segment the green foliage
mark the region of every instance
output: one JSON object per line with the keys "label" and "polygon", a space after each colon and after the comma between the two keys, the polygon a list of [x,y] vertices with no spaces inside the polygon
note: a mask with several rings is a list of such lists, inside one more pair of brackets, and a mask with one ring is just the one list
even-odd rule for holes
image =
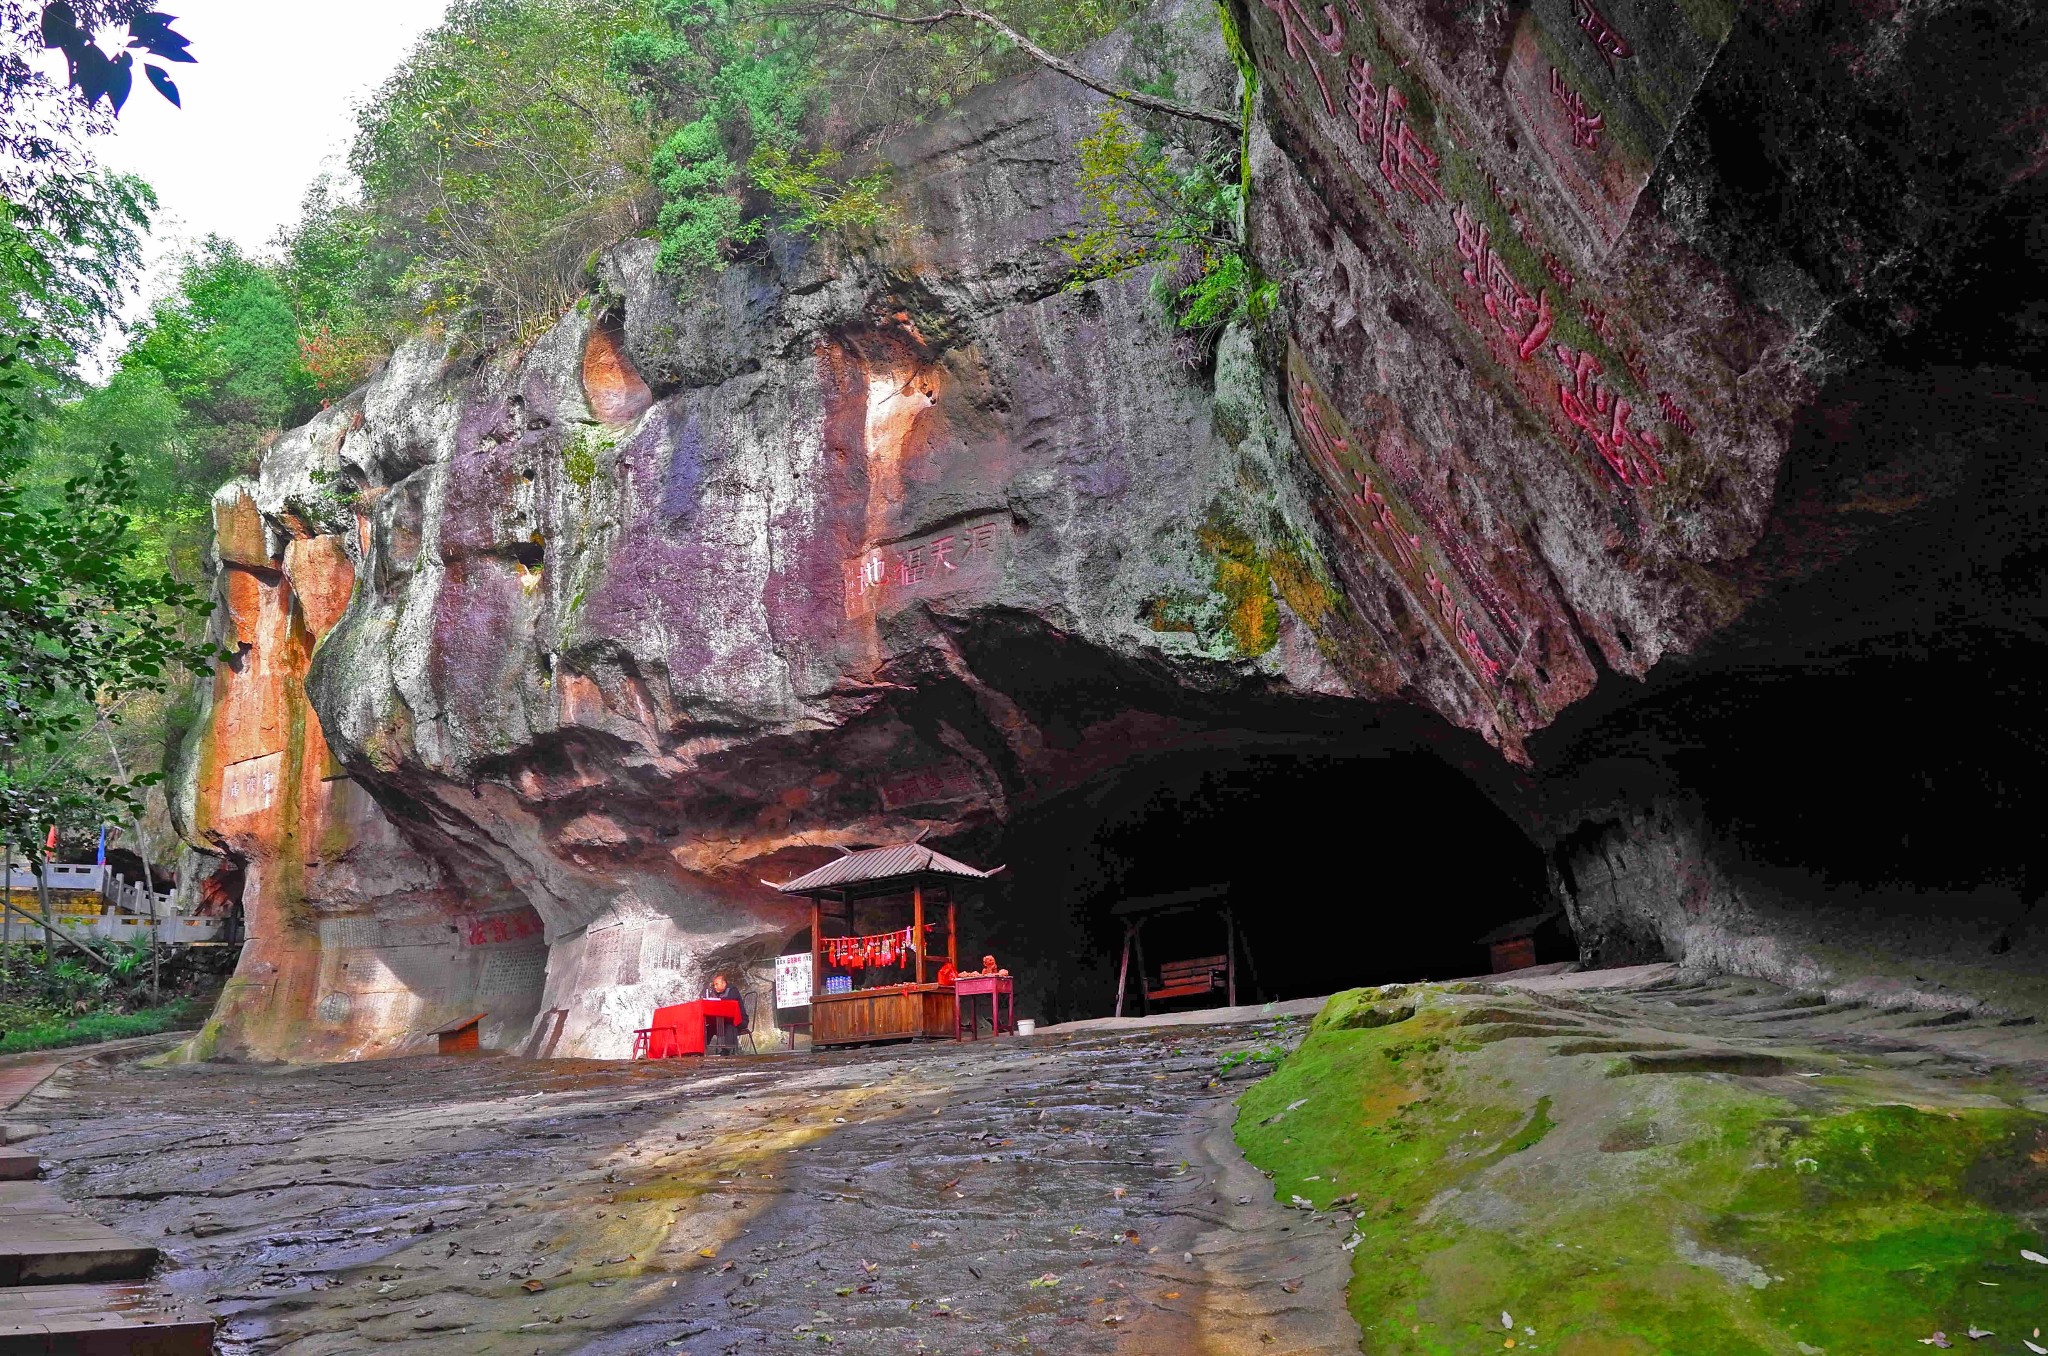
{"label": "green foliage", "polygon": [[1236,148],[1197,153],[1133,127],[1117,104],[1100,111],[1096,131],[1079,143],[1083,225],[1058,243],[1076,267],[1072,283],[1077,286],[1158,264],[1155,288],[1180,328],[1206,337],[1235,319],[1262,319],[1277,301],[1277,287],[1262,276],[1243,249],[1241,227],[1245,188],[1235,166]]}
{"label": "green foliage", "polygon": [[648,128],[611,75],[612,44],[642,22],[638,0],[459,0],[362,111],[349,164],[359,179],[379,250],[390,255],[376,270],[380,278],[399,265],[394,291],[413,312],[401,320],[472,318],[484,340],[526,337],[563,314],[581,288],[584,264],[593,252],[643,228],[650,214]]}
{"label": "green foliage", "polygon": [[829,148],[807,156],[771,145],[758,148],[748,163],[752,181],[788,214],[784,224],[787,228],[815,234],[858,227],[877,227],[893,219],[894,213],[883,197],[889,185],[889,175],[881,170],[839,182],[824,173],[843,158]]}
{"label": "green foliage", "polygon": [[176,1029],[191,1018],[191,1004],[184,999],[170,1004],[131,1013],[98,1012],[71,1018],[46,1018],[6,1029],[0,1040],[0,1055],[66,1047],[157,1034]]}
{"label": "green foliage", "polygon": [[[852,147],[872,145],[876,132],[930,115],[982,81],[1025,68],[1025,60],[973,24],[911,28],[853,15],[741,0],[653,0],[646,24],[620,37],[611,52],[614,75],[648,117],[669,127],[654,156],[653,177],[662,194],[660,267],[674,275],[721,268],[771,227],[817,235],[889,221],[885,167],[840,177]],[[1013,0],[994,9],[998,16],[1052,51],[1071,50],[1108,32],[1138,9],[1128,0],[1060,4],[1047,0]]]}

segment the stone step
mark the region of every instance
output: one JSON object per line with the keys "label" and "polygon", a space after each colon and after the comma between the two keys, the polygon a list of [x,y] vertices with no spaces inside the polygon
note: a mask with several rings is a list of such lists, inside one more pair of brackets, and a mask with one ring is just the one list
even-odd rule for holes
{"label": "stone step", "polygon": [[214,1323],[201,1310],[181,1304],[156,1287],[141,1284],[43,1285],[0,1289],[0,1356],[208,1356],[213,1351]]}
{"label": "stone step", "polygon": [[86,1217],[44,1182],[0,1182],[0,1287],[78,1284],[145,1279],[159,1257],[155,1247],[136,1243]]}
{"label": "stone step", "polygon": [[39,1157],[33,1154],[0,1146],[0,1182],[27,1181],[41,1177],[42,1166]]}

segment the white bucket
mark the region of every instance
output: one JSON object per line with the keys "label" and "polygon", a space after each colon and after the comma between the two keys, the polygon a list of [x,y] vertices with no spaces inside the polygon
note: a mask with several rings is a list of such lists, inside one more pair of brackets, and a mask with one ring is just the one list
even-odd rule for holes
{"label": "white bucket", "polygon": [[1036,1023],[1034,1019],[1021,1019],[1016,1022],[1016,1035],[1021,1036],[1030,1036],[1034,1034],[1036,1029]]}

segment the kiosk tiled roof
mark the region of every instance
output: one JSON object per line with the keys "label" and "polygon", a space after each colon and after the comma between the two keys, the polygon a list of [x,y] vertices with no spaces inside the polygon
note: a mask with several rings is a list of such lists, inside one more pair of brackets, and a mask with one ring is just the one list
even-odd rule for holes
{"label": "kiosk tiled roof", "polygon": [[785,893],[798,894],[849,887],[861,884],[926,873],[958,876],[975,879],[988,879],[1004,868],[982,871],[924,846],[912,843],[854,851],[797,878],[773,887]]}

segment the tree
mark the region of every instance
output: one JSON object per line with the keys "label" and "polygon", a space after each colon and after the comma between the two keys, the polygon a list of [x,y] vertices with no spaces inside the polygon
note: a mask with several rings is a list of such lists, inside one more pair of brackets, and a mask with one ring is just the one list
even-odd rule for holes
{"label": "tree", "polygon": [[[169,26],[175,20],[154,10],[149,0],[65,0],[42,4],[27,0],[0,0],[0,191],[15,202],[48,172],[77,173],[84,167],[81,148],[86,137],[105,130],[118,115],[132,88],[136,51],[172,64],[193,62],[186,41]],[[38,51],[61,50],[67,61],[67,83],[59,85],[33,64]],[[176,86],[165,67],[146,62],[145,73],[151,84],[173,104],[180,102]],[[98,32],[125,25],[127,30],[119,50],[111,57],[99,46]]]}

